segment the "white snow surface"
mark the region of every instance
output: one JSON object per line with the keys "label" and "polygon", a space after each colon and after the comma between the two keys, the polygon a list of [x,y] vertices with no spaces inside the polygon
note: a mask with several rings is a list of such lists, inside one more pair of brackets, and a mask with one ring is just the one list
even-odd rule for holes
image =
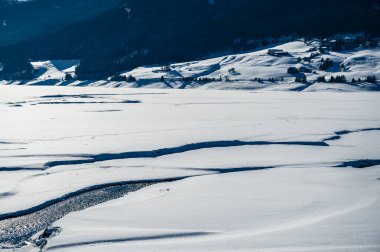
{"label": "white snow surface", "polygon": [[[0,172],[0,215],[27,209],[86,187],[114,182],[193,176],[183,180],[151,186],[118,199],[68,215],[52,225],[62,227],[62,233],[48,241],[47,251],[315,251],[380,251],[380,165],[361,169],[336,166],[348,160],[380,160],[380,130],[367,130],[380,128],[380,94],[376,92],[268,92],[193,90],[120,89],[97,88],[2,86],[0,90]],[[86,159],[86,155],[153,150],[176,147],[188,144],[223,140],[258,141],[284,143],[277,145],[269,144],[199,149],[151,158],[109,160],[87,164],[67,164],[42,170],[47,162],[54,161]],[[215,169],[266,167],[268,169],[218,174]],[[290,145],[285,143],[302,141],[308,143],[324,141],[329,146],[303,145]],[[335,140],[325,140],[344,130],[353,131]],[[19,251],[39,251],[31,246]]]}

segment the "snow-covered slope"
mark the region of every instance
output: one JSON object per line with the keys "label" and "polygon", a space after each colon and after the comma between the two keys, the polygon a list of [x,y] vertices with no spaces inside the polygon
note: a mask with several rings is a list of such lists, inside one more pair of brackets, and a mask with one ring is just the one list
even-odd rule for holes
{"label": "snow-covered slope", "polygon": [[[317,92],[311,93],[190,90],[110,89],[99,88],[0,86],[0,108],[2,119],[0,125],[0,246],[12,247],[3,243],[12,235],[32,230],[41,223],[41,230],[50,225],[61,228],[61,232],[47,241],[47,251],[300,251],[364,252],[379,250],[380,220],[378,210],[380,206],[380,151],[380,115],[377,110],[380,104],[380,94],[376,92],[336,93]],[[61,212],[53,208],[49,214],[36,211],[49,204],[56,205],[91,187],[97,187],[142,180],[151,183],[123,197],[75,213],[70,210],[51,222],[45,220]],[[40,251],[30,244],[19,251]],[[16,219],[2,220],[11,213],[22,216]],[[79,202],[68,201],[68,207],[84,203],[84,197]]]}
{"label": "snow-covered slope", "polygon": [[[360,49],[343,52],[330,52],[322,54],[314,49],[319,46],[318,41],[306,44],[302,41],[296,41],[287,43],[274,47],[248,53],[231,55],[191,62],[170,64],[170,69],[160,66],[145,66],[121,74],[127,76],[132,75],[138,80],[134,83],[106,81],[62,81],[66,72],[73,73],[79,61],[56,61],[36,62],[32,63],[39,73],[35,80],[26,83],[26,85],[59,85],[82,86],[131,87],[170,88],[231,89],[249,89],[311,91],[332,90],[345,91],[380,90],[380,85],[363,82],[359,83],[351,83],[352,78],[365,80],[367,76],[375,76],[380,80],[380,48],[372,49]],[[349,83],[343,84],[330,83],[328,84],[316,82],[317,78],[322,76],[329,80],[330,76],[345,75]],[[320,70],[321,61],[328,58],[334,61],[334,66],[327,70]],[[304,68],[307,72],[296,74],[288,74],[288,67]],[[282,50],[285,54],[276,56],[267,54],[270,49]],[[295,83],[295,78],[304,76],[308,79],[308,83]],[[205,81],[193,81],[194,78],[209,78]],[[20,84],[18,81],[12,84]],[[182,78],[193,78],[187,80]],[[313,54],[311,59],[307,60]]]}
{"label": "snow-covered slope", "polygon": [[[165,74],[159,72],[160,67],[144,68],[146,67],[139,68],[125,74],[127,75],[131,74],[137,78],[146,79],[160,78],[162,75],[167,78],[174,77],[206,77],[215,78],[228,76],[232,79],[250,80],[256,78],[261,78],[265,80],[272,77],[276,79],[283,77],[287,77],[287,68],[296,64],[297,64],[297,56],[309,56],[310,53],[305,53],[310,47],[301,42],[293,42],[278,46],[273,49],[283,49],[294,55],[294,57],[278,57],[267,55],[268,49],[267,49],[245,54],[230,55],[206,60],[175,64],[171,65],[172,71]],[[228,71],[234,67],[235,71]]]}
{"label": "snow-covered slope", "polygon": [[79,60],[55,60],[53,61],[48,61],[32,62],[33,68],[37,71],[35,80],[27,84],[32,85],[40,85],[49,83],[60,82],[64,80],[66,74],[71,74],[73,77],[75,74],[75,69],[79,64]]}
{"label": "snow-covered slope", "polygon": [[[171,64],[171,71],[164,73],[160,71],[160,67],[142,67],[126,73],[124,75],[134,75],[137,79],[148,80],[159,80],[162,75],[168,79],[168,83],[178,87],[184,84],[169,81],[173,78],[184,77],[186,78],[191,77],[223,78],[223,81],[203,84],[201,88],[225,89],[233,88],[240,89],[252,88],[290,89],[297,89],[305,85],[294,83],[295,76],[287,73],[288,67],[294,67],[299,68],[304,67],[310,70],[310,73],[305,73],[305,75],[310,82],[315,82],[318,77],[324,76],[327,80],[332,76],[341,75],[345,75],[350,83],[352,78],[360,78],[363,80],[368,76],[376,75],[380,79],[380,49],[370,50],[358,50],[342,53],[337,53],[333,52],[326,54],[319,54],[310,61],[312,62],[298,61],[298,58],[302,58],[310,57],[312,50],[316,45],[312,43],[308,45],[301,41],[297,41],[284,44],[270,49],[282,50],[290,55],[278,56],[273,56],[268,54],[268,49],[263,50],[250,53],[225,56],[206,60],[176,64]],[[335,66],[327,71],[323,71],[319,69],[322,59],[330,58],[335,62]],[[272,78],[278,83],[274,84],[266,80]],[[344,71],[338,67],[342,64],[346,66]],[[357,85],[351,85],[356,90],[361,88]],[[258,83],[255,78],[261,79],[263,83]],[[370,87],[362,84],[363,89]],[[227,77],[231,82],[225,81]],[[285,84],[280,87],[277,84]],[[196,88],[200,84],[195,84]],[[195,85],[193,83],[188,86]]]}

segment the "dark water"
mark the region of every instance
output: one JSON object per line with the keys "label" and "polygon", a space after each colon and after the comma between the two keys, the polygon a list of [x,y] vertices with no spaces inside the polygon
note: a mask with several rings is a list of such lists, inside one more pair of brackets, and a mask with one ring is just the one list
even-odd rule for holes
{"label": "dark water", "polygon": [[105,187],[82,193],[61,201],[38,211],[18,217],[0,221],[0,248],[11,248],[24,246],[29,239],[38,232],[47,228],[53,223],[71,212],[83,210],[89,207],[114,199],[122,197],[128,193],[136,191],[148,186],[158,183],[159,182],[145,182],[143,183],[134,183],[122,185],[116,185]]}

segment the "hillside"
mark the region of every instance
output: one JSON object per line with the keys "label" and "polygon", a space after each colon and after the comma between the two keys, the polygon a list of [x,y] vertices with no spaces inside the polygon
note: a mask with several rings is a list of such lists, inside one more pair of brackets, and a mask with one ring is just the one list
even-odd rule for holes
{"label": "hillside", "polygon": [[184,0],[180,1],[166,0],[129,0],[121,3],[116,7],[90,20],[74,23],[67,27],[58,31],[46,32],[39,37],[0,49],[0,61],[5,64],[15,58],[37,61],[52,59],[81,59],[81,64],[76,73],[80,79],[98,79],[107,77],[120,71],[150,64],[162,64],[195,60],[213,53],[240,52],[282,41],[295,35],[310,37],[315,37],[344,32],[358,32],[377,33],[380,29],[380,13],[373,0],[335,0],[312,0],[308,1],[298,0],[285,1],[265,0],[220,0],[216,1],[198,0]]}
{"label": "hillside", "polygon": [[[380,48],[359,48],[342,51],[328,51],[321,53],[317,50],[322,44],[318,41],[311,41],[307,43],[300,41],[295,41],[276,46],[241,54],[233,54],[201,60],[165,65],[142,66],[129,71],[123,71],[117,76],[103,80],[78,80],[72,79],[66,80],[67,75],[74,77],[76,67],[81,63],[77,60],[55,60],[32,62],[35,73],[33,80],[25,82],[1,82],[7,84],[74,86],[138,87],[163,88],[173,88],[182,89],[189,88],[212,89],[290,90],[299,91],[336,90],[354,91],[365,90],[380,90],[380,85],[375,80],[372,84],[366,81],[367,77],[374,77],[380,80]],[[331,81],[331,77],[345,76],[346,81]],[[322,64],[331,60],[332,64],[328,69],[321,69]],[[280,51],[283,55],[271,55],[267,52],[274,51]],[[298,73],[288,73],[288,69],[296,69]],[[296,78],[301,79],[295,83]]]}

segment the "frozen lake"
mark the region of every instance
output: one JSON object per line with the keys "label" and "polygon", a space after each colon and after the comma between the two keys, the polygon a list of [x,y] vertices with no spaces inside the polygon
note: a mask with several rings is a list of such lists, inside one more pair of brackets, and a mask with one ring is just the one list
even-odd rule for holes
{"label": "frozen lake", "polygon": [[40,251],[36,245],[47,232],[42,231],[49,226],[59,231],[46,238],[45,250],[61,251],[200,251],[380,251],[380,92],[263,92],[195,90],[117,89],[104,88],[0,86],[0,245],[5,251],[21,245],[16,251]]}

